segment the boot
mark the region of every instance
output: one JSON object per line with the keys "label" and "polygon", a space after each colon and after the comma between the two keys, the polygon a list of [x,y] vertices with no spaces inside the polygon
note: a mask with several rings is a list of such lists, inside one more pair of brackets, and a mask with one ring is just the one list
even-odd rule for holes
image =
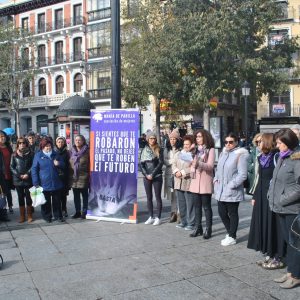
{"label": "boot", "polygon": [[180,213],[177,213],[177,223],[180,224],[181,222],[181,220]]}
{"label": "boot", "polygon": [[28,223],[29,223],[33,222],[32,213],[32,206],[27,206],[27,217]]}
{"label": "boot", "polygon": [[203,234],[203,229],[201,225],[197,227],[190,235],[190,237],[197,237],[198,235],[202,236]]}
{"label": "boot", "polygon": [[19,207],[20,213],[20,218],[19,223],[24,223],[25,221],[25,206],[21,206]]}
{"label": "boot", "polygon": [[174,212],[172,212],[171,215],[169,223],[173,223],[176,222],[177,218],[177,214]]}
{"label": "boot", "polygon": [[211,238],[212,234],[212,228],[211,227],[207,227],[205,230],[204,235],[203,233],[203,238],[206,239],[207,239]]}

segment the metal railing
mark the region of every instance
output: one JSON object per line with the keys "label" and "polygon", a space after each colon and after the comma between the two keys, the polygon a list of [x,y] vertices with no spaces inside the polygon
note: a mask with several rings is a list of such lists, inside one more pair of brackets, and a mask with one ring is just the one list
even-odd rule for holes
{"label": "metal railing", "polygon": [[95,99],[106,99],[111,97],[111,88],[105,88],[101,89],[96,89],[88,90],[87,93],[87,97],[92,100]]}
{"label": "metal railing", "polygon": [[292,108],[290,104],[286,104],[285,107],[286,108],[282,111],[278,110],[277,111],[272,109],[272,104],[267,104],[265,105],[258,105],[257,109],[258,115],[258,117],[274,117],[291,116],[295,116],[300,117],[300,105],[294,105]]}
{"label": "metal railing", "polygon": [[103,47],[98,47],[86,49],[88,50],[88,58],[90,59],[109,56],[111,55],[111,48],[107,46]]}
{"label": "metal railing", "polygon": [[111,16],[111,8],[109,7],[105,8],[103,8],[98,10],[90,11],[87,12],[88,16],[88,20],[89,22],[103,19],[110,18]]}

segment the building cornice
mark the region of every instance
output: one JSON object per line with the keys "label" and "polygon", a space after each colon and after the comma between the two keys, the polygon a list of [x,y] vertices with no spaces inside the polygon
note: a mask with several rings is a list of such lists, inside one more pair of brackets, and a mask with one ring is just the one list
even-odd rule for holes
{"label": "building cornice", "polygon": [[16,2],[18,1],[12,2],[11,2],[6,6],[2,6],[0,9],[0,16],[16,15],[24,12],[43,7],[63,2],[65,2],[68,0],[28,0],[30,1]]}

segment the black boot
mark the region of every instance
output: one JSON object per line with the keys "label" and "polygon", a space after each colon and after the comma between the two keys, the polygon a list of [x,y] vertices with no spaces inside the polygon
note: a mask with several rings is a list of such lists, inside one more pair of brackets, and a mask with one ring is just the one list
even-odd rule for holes
{"label": "black boot", "polygon": [[203,238],[206,239],[207,239],[211,238],[212,234],[212,228],[211,227],[207,227],[205,230],[204,235],[203,233]]}
{"label": "black boot", "polygon": [[173,212],[172,211],[171,216],[169,222],[169,223],[173,223],[176,222],[177,218],[177,214]]}
{"label": "black boot", "polygon": [[197,237],[198,235],[202,236],[203,234],[203,230],[202,226],[200,226],[196,228],[190,235],[190,237]]}

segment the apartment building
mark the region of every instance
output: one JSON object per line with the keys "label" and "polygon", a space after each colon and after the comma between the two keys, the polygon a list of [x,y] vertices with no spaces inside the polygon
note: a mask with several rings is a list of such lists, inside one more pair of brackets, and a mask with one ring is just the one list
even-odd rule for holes
{"label": "apartment building", "polygon": [[[21,135],[31,130],[44,134],[50,134],[55,137],[58,133],[57,123],[51,122],[55,117],[58,106],[68,97],[77,94],[88,98],[97,108],[101,107],[105,108],[110,107],[111,86],[110,45],[110,33],[111,13],[110,0],[13,0],[0,5],[0,16],[2,20],[13,21],[15,26],[25,32],[29,31],[36,44],[33,50],[30,46],[22,50],[28,57],[36,71],[33,82],[28,89],[24,90],[23,95],[26,104],[21,110],[20,119]],[[3,104],[0,108],[0,128],[15,127],[15,113],[8,111]]]}
{"label": "apartment building", "polygon": [[[265,118],[273,118],[275,123],[277,118],[288,117],[300,117],[300,80],[299,76],[293,76],[295,71],[294,69],[284,70],[290,74],[290,82],[288,90],[286,92],[279,95],[275,94],[266,96],[257,104],[257,114],[258,120]],[[300,0],[292,0],[286,1],[279,0],[281,1],[275,1],[277,6],[278,4],[281,9],[281,14],[274,24],[271,32],[268,38],[269,45],[272,46],[284,42],[285,37],[295,37],[300,35]],[[294,54],[294,60],[297,67],[300,67],[300,52]]]}

